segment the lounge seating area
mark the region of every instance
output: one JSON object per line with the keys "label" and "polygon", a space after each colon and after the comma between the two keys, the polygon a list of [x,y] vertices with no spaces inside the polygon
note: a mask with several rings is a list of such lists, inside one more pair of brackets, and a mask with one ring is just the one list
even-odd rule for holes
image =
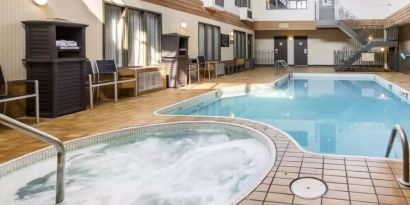
{"label": "lounge seating area", "polygon": [[96,94],[98,99],[99,94],[98,92],[100,87],[105,86],[112,86],[114,89],[114,102],[117,103],[118,99],[118,85],[125,83],[129,83],[131,82],[135,84],[134,91],[134,97],[138,97],[138,78],[136,70],[134,70],[134,77],[130,78],[120,79],[119,76],[119,71],[114,60],[97,60],[96,59],[94,69],[90,60],[86,62],[86,72],[88,76],[89,98],[90,108],[93,109],[94,107],[94,98],[95,90],[97,90]]}

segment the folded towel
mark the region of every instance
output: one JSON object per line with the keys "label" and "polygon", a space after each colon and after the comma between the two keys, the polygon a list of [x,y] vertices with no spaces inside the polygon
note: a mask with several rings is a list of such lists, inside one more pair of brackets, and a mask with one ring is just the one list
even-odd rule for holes
{"label": "folded towel", "polygon": [[72,47],[77,47],[78,46],[77,42],[73,41],[67,41],[67,46]]}
{"label": "folded towel", "polygon": [[59,47],[77,47],[78,45],[76,41],[61,40],[57,40],[56,42],[56,46]]}

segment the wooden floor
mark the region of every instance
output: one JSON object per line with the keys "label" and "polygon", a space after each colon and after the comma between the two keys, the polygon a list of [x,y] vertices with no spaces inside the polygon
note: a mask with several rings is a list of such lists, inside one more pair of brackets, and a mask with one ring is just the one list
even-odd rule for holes
{"label": "wooden floor", "polygon": [[[155,93],[142,96],[135,98],[120,99],[119,103],[115,104],[111,101],[105,101],[97,104],[93,110],[88,110],[54,119],[42,119],[41,124],[33,125],[31,118],[23,121],[64,141],[70,140],[94,134],[132,126],[178,120],[179,117],[174,117],[154,116],[153,113],[156,110],[217,88],[234,85],[269,83],[287,73],[281,70],[276,76],[272,68],[265,67],[226,76],[222,76],[216,79],[206,80],[178,89],[169,89]],[[47,146],[47,145],[39,141],[7,129],[0,129],[0,163],[4,162],[25,154]],[[398,73],[381,72],[377,74],[384,78],[410,90],[410,75]],[[334,72],[332,68],[328,67],[310,67],[308,68],[296,68],[294,72],[311,72],[315,73],[322,72]]]}

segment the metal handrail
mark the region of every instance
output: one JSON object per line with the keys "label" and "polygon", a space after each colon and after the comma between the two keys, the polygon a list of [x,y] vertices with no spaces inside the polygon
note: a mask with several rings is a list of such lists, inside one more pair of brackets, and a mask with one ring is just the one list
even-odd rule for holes
{"label": "metal handrail", "polygon": [[409,147],[407,138],[406,134],[404,130],[400,125],[396,125],[393,129],[391,133],[389,142],[385,157],[389,157],[389,155],[390,155],[397,132],[400,134],[402,144],[403,156],[403,177],[399,179],[398,180],[399,183],[407,187],[410,187],[409,172]]}
{"label": "metal handrail", "polygon": [[54,146],[57,151],[57,169],[56,192],[56,204],[61,204],[64,200],[64,179],[65,163],[65,159],[66,153],[64,145],[60,140],[48,134],[27,125],[6,116],[0,113],[0,123],[6,126],[28,135],[35,138],[51,144]]}
{"label": "metal handrail", "polygon": [[280,64],[284,67],[285,67],[288,72],[290,78],[293,77],[293,72],[290,68],[288,64],[287,65],[286,61],[282,60],[277,60],[275,63],[275,74],[277,74],[278,65]]}

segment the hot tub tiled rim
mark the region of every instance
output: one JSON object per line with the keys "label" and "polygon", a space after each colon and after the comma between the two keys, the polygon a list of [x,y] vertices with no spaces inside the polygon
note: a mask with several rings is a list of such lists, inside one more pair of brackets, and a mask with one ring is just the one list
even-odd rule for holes
{"label": "hot tub tiled rim", "polygon": [[[188,129],[214,129],[228,132],[239,132],[257,140],[266,147],[270,155],[270,159],[267,166],[262,173],[249,187],[246,193],[239,197],[234,199],[232,204],[237,204],[257,188],[271,171],[276,161],[277,150],[276,146],[269,136],[262,132],[251,127],[229,122],[211,121],[207,121],[178,121],[154,124],[143,125],[134,127],[124,128],[97,134],[64,142],[67,152],[103,143],[122,141],[138,138],[138,134],[160,131],[182,131]],[[9,174],[36,163],[56,156],[56,150],[51,146],[50,146],[22,156],[4,163],[0,164],[0,177],[6,176]]]}

